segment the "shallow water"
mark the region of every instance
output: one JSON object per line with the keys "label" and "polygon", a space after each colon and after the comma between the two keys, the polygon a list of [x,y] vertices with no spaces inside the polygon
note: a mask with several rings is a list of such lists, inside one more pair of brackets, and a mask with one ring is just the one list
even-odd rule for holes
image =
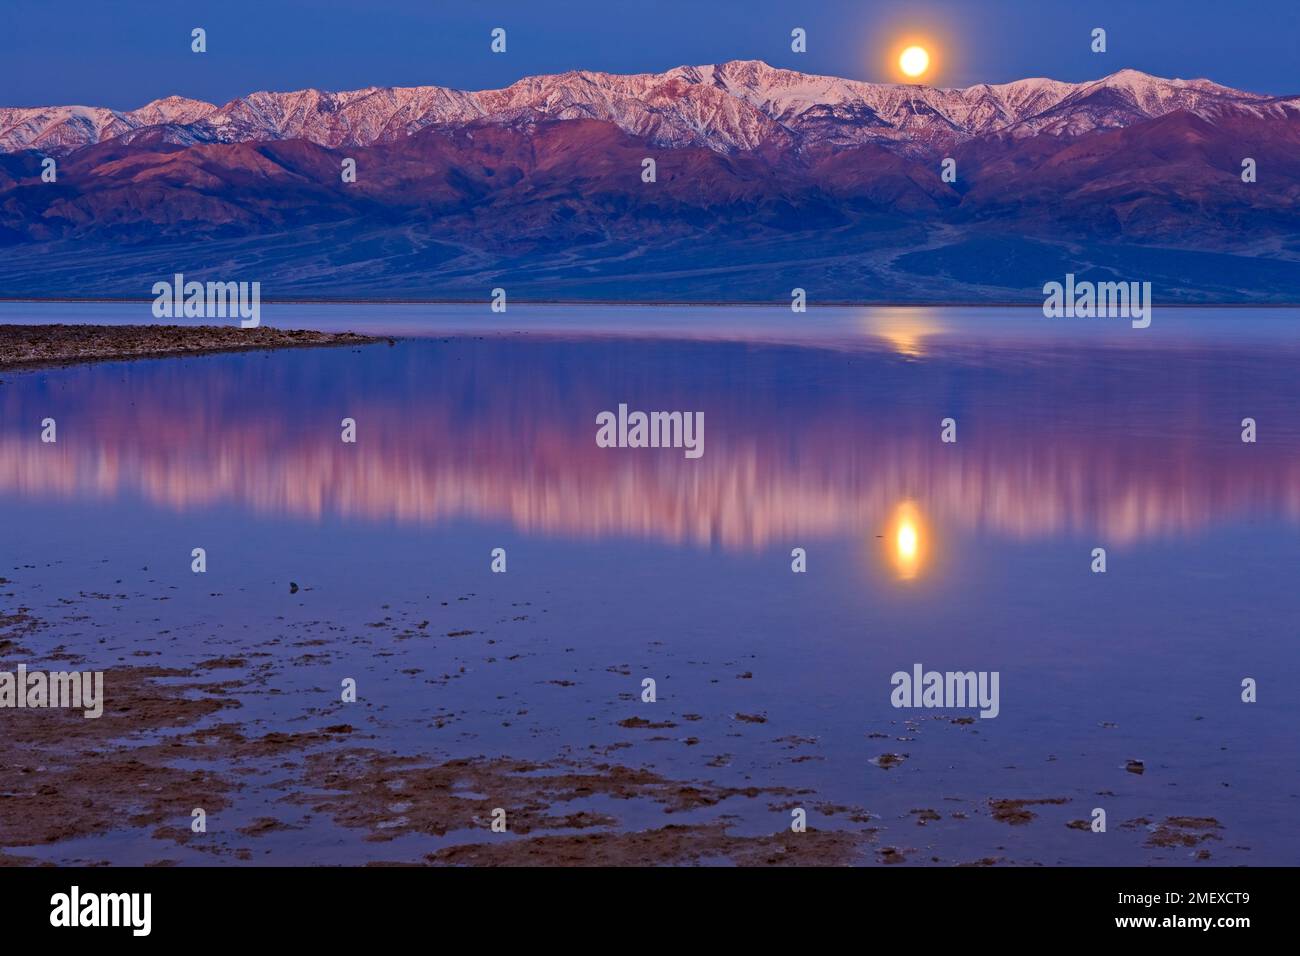
{"label": "shallow water", "polygon": [[[1282,310],[1168,310],[1142,331],[1121,320],[1047,320],[1031,311],[890,309],[834,310],[512,307],[508,319],[471,306],[268,306],[268,323],[425,336],[366,346],[118,362],[0,374],[0,573],[11,580],[0,607],[25,606],[54,624],[33,651],[61,648],[96,666],[141,662],[183,667],[223,655],[267,654],[270,677],[240,694],[240,718],[269,732],[350,720],[384,749],[451,756],[504,754],[541,760],[629,743],[607,759],[681,778],[812,790],[818,804],[865,807],[882,844],[906,848],[910,862],[1169,863],[1282,864],[1300,861],[1296,620],[1300,620],[1300,326]],[[265,862],[359,862],[427,852],[435,837],[376,844],[316,813],[254,842]],[[1000,673],[999,716],[954,724],[975,710],[892,708],[890,676],[918,662],[927,669]],[[595,416],[623,402],[633,409],[703,411],[705,451],[597,448]],[[149,837],[147,827],[24,852],[54,859],[199,860]],[[148,305],[38,307],[6,302],[0,321],[147,321]],[[1170,817],[1215,817],[1220,839],[1192,846],[1148,847],[1153,824]],[[735,832],[770,833],[788,826],[789,813],[769,800],[727,800]],[[1018,827],[991,818],[988,800],[1066,798]],[[251,783],[226,816],[231,825],[276,811],[281,794]],[[624,827],[662,826],[662,811],[620,807]],[[1105,835],[1066,827],[1105,808]],[[675,725],[659,732],[618,726],[633,715]],[[343,676],[358,679],[359,703],[337,702]],[[207,549],[207,574],[190,573],[191,548]],[[41,444],[40,422],[58,420],[58,444]],[[508,573],[490,573],[490,551],[506,548]],[[791,573],[791,549],[807,549],[807,574]],[[357,444],[339,441],[343,417],[357,420]],[[1240,701],[1245,677],[1259,681],[1259,703]],[[892,770],[868,762],[887,751],[907,756]],[[657,680],[658,702],[641,703],[642,678]],[[957,420],[957,443],[939,441],[943,418]],[[1240,441],[1244,417],[1258,421],[1258,442]],[[1090,572],[1095,547],[1107,549],[1107,573]],[[916,809],[934,809],[942,819],[918,826]]]}

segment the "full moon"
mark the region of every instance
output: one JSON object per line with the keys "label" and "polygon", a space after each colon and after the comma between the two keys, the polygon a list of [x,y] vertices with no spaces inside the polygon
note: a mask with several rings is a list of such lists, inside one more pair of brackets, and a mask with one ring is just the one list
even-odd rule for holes
{"label": "full moon", "polygon": [[903,51],[899,60],[899,67],[904,74],[910,77],[920,77],[928,68],[930,59],[926,50],[918,46],[911,46]]}

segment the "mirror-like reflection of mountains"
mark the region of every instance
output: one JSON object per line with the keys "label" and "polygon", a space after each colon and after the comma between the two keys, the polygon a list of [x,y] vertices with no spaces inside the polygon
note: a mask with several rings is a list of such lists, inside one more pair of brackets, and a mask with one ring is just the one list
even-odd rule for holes
{"label": "mirror-like reflection of mountains", "polygon": [[[1180,535],[1242,519],[1300,520],[1300,381],[1294,349],[1220,343],[1195,347],[1086,345],[975,344],[951,337],[929,340],[905,330],[839,346],[531,334],[408,340],[389,345],[114,363],[12,375],[0,392],[0,495],[114,500],[131,495],[179,512],[222,503],[310,520],[330,516],[428,526],[457,517],[509,522],[525,532],[584,537],[622,536],[742,551],[815,536],[881,536],[901,565],[924,563],[932,534],[953,526],[1017,539],[1090,532],[1109,544]],[[603,449],[596,446],[596,415],[623,402],[633,409],[703,411],[705,453],[696,461],[672,449]],[[39,442],[40,421],[58,420],[58,444]],[[958,443],[940,442],[940,420],[956,419]],[[357,420],[357,444],[339,440],[344,416]],[[1259,441],[1242,443],[1241,420],[1257,420]]]}

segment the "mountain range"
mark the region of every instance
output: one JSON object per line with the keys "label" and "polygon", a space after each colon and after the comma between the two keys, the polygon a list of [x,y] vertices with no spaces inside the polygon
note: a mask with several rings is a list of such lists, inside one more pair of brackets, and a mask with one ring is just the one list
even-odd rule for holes
{"label": "mountain range", "polygon": [[[1161,79],[1131,69],[1075,85],[1042,78],[956,89],[870,83],[778,69],[754,60],[636,75],[576,71],[524,79],[502,90],[473,92],[427,87],[250,94],[220,106],[173,95],[128,112],[95,107],[0,108],[0,296],[145,296],[154,279],[171,274],[261,280],[265,297],[484,298],[498,285],[524,299],[789,300],[791,287],[805,288],[811,301],[1041,301],[1041,285],[1071,271],[1082,278],[1152,280],[1157,301],[1300,302],[1300,96],[1267,96],[1199,80]],[[356,164],[356,182],[344,182],[339,171],[347,158]],[[645,158],[655,159],[655,182],[642,181]],[[56,162],[56,181],[41,181],[47,158]],[[1256,181],[1242,181],[1246,158],[1254,160]],[[940,175],[951,158],[956,178]]]}

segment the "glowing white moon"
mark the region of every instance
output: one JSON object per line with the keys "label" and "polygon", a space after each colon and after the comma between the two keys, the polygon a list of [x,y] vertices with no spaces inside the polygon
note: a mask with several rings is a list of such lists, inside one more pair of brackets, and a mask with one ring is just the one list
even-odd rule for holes
{"label": "glowing white moon", "polygon": [[910,77],[920,77],[928,68],[930,59],[928,53],[924,48],[917,46],[911,46],[904,50],[900,56],[899,67],[904,74]]}

